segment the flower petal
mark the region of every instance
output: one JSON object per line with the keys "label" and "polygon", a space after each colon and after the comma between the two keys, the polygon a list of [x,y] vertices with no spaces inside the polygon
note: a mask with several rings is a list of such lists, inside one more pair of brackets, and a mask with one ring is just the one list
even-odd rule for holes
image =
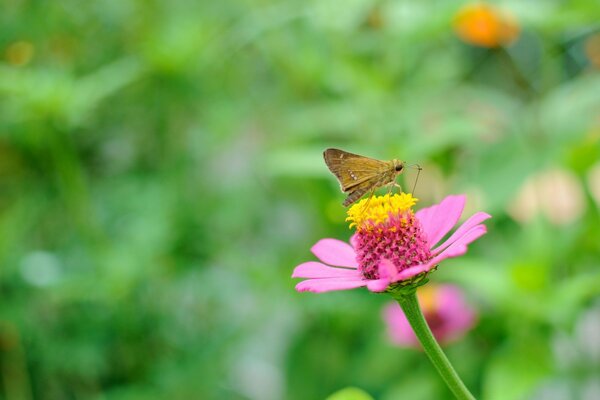
{"label": "flower petal", "polygon": [[372,292],[382,292],[386,290],[386,289],[392,281],[389,277],[383,277],[385,278],[379,278],[381,279],[367,281],[367,288]]}
{"label": "flower petal", "polygon": [[415,215],[419,220],[422,226],[425,235],[426,235],[428,243],[431,248],[456,224],[462,213],[466,200],[466,196],[462,195],[452,195],[446,197],[440,204],[419,210]]}
{"label": "flower petal", "polygon": [[477,212],[463,223],[450,237],[439,246],[436,249],[432,250],[432,254],[437,254],[449,246],[467,232],[473,227],[490,218],[492,216],[484,212]]}
{"label": "flower petal", "polygon": [[367,287],[370,291],[375,292],[380,292],[384,291],[388,287],[390,283],[396,281],[397,270],[393,263],[387,259],[382,259],[378,265],[378,274],[380,278],[376,280],[372,280],[368,281]]}
{"label": "flower petal", "polygon": [[357,268],[356,254],[353,248],[348,243],[335,239],[328,238],[319,240],[310,250],[323,262],[330,265],[346,267]]}
{"label": "flower petal", "polygon": [[342,278],[325,278],[323,279],[311,279],[303,281],[297,284],[295,288],[299,292],[310,291],[308,292],[320,293],[332,291],[352,289],[365,286],[368,282],[359,278],[354,279]]}
{"label": "flower petal", "polygon": [[351,245],[355,250],[357,246],[357,237],[356,239],[357,234],[356,233],[351,236],[349,241]]}
{"label": "flower petal", "polygon": [[483,225],[477,225],[464,234],[459,238],[451,244],[443,251],[433,258],[430,262],[431,263],[437,264],[445,259],[459,256],[465,254],[467,250],[467,245],[471,243],[483,235],[487,232],[487,228]]}
{"label": "flower petal", "polygon": [[409,279],[419,274],[427,271],[434,267],[437,264],[433,264],[430,260],[430,262],[412,267],[404,270],[397,274],[395,278],[395,282],[404,280]]}
{"label": "flower petal", "polygon": [[[445,259],[457,257],[466,253],[467,249],[467,245],[485,234],[488,231],[484,225],[478,225],[474,227],[453,243],[445,250],[433,258],[428,263],[408,269],[401,273],[403,280],[416,275],[419,273],[427,271],[435,266]],[[403,273],[409,273],[410,276],[404,277]]]}
{"label": "flower petal", "polygon": [[484,225],[478,225],[473,227],[460,238],[453,243],[445,250],[430,260],[429,262],[406,269],[402,271],[395,276],[394,282],[409,279],[419,274],[430,270],[442,261],[448,258],[456,257],[465,254],[467,250],[467,245],[480,237],[488,231]]}
{"label": "flower petal", "polygon": [[293,270],[292,278],[345,278],[360,277],[359,272],[355,269],[341,268],[331,267],[321,263],[313,261],[306,262],[299,265]]}

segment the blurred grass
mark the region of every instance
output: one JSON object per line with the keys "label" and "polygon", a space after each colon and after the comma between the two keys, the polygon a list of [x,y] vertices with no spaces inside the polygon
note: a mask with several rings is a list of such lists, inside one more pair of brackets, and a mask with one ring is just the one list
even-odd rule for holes
{"label": "blurred grass", "polygon": [[[483,209],[493,214],[488,235],[471,248],[468,256],[445,264],[432,279],[459,283],[480,308],[480,324],[466,339],[446,349],[470,388],[481,399],[595,398],[600,359],[593,346],[598,337],[600,229],[600,183],[591,172],[600,165],[600,27],[598,2],[499,1],[520,27],[517,41],[505,47],[483,48],[463,43],[453,32],[453,18],[463,4],[446,1],[326,1],[298,2],[76,1],[40,2],[21,0],[3,3],[0,26],[0,394],[5,399],[137,398],[321,399],[348,385],[363,389],[375,398],[451,398],[428,362],[419,352],[394,348],[386,341],[379,311],[385,298],[358,291],[317,296],[293,292],[292,266],[310,258],[309,247],[321,237],[349,238],[341,202],[343,197],[321,160],[322,149],[335,146],[383,159],[400,158],[425,166],[416,192],[425,206],[450,193],[468,193],[470,210]],[[574,185],[533,186],[534,197],[519,194],[538,174],[557,169],[574,175]]]}

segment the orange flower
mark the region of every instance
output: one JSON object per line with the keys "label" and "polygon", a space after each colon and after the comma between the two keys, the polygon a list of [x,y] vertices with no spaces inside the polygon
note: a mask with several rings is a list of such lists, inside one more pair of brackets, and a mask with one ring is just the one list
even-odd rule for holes
{"label": "orange flower", "polygon": [[593,65],[597,68],[600,68],[600,33],[596,33],[589,37],[585,42],[585,52],[592,65]]}
{"label": "orange flower", "polygon": [[520,28],[513,16],[491,5],[484,3],[473,3],[465,6],[459,10],[454,19],[454,29],[457,35],[465,42],[477,46],[491,48],[509,44],[513,42],[519,35]]}

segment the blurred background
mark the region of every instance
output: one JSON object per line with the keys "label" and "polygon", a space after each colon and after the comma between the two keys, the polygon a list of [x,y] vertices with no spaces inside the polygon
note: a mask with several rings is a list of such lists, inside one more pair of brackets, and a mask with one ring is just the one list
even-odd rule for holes
{"label": "blurred background", "polygon": [[[357,386],[378,399],[448,399],[452,398],[426,357],[417,349],[397,347],[388,338],[382,311],[389,298],[362,290],[324,294],[296,293],[290,275],[296,264],[315,259],[308,249],[322,237],[349,238],[340,189],[321,158],[325,147],[335,147],[381,159],[398,158],[424,166],[415,192],[422,208],[456,192],[468,194],[466,217],[478,209],[492,213],[487,235],[472,245],[466,257],[444,262],[431,281],[458,286],[479,317],[465,337],[446,346],[447,353],[474,394],[480,399],[599,399],[600,393],[600,8],[597,0],[470,3],[446,0],[254,1],[58,1],[4,0],[0,19],[0,394],[2,399],[322,399],[347,386]],[[415,181],[409,170],[404,186]]]}

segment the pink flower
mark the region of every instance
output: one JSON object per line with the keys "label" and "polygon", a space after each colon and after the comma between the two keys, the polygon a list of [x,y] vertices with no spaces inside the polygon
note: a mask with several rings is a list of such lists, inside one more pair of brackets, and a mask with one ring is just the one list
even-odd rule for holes
{"label": "pink flower", "polygon": [[349,244],[339,240],[329,238],[318,241],[311,250],[321,262],[311,261],[298,265],[292,274],[292,278],[308,278],[295,286],[297,291],[325,292],[337,290],[345,290],[365,286],[373,292],[383,292],[391,285],[425,275],[445,259],[459,256],[466,253],[467,245],[486,233],[486,227],[480,223],[491,217],[487,213],[479,212],[470,217],[447,239],[437,246],[436,245],[452,228],[461,216],[466,200],[465,195],[454,195],[446,197],[441,203],[413,213],[412,206],[418,201],[409,194],[402,193],[393,195],[375,196],[369,199],[363,199],[348,210],[348,221],[358,229],[352,237]]}
{"label": "pink flower", "polygon": [[[472,307],[467,303],[460,288],[452,285],[428,285],[420,288],[417,294],[420,305],[429,326],[433,334],[438,341],[444,344],[460,339],[465,333],[473,327],[476,319],[476,314]],[[395,344],[402,347],[419,347],[419,343],[404,313],[396,302],[387,304],[383,311],[383,317],[387,324],[390,340]]]}

